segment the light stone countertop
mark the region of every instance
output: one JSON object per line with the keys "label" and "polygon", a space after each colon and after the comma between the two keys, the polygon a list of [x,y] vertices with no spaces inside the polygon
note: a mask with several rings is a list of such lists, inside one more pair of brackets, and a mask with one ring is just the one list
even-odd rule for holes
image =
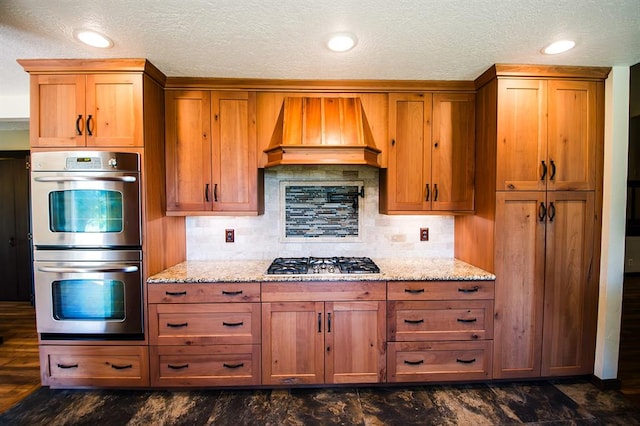
{"label": "light stone countertop", "polygon": [[160,283],[248,282],[319,281],[409,281],[464,280],[495,280],[495,275],[456,259],[448,258],[422,259],[372,259],[381,269],[381,274],[324,274],[292,275],[267,275],[266,271],[272,260],[184,261],[148,278],[147,282],[151,284]]}

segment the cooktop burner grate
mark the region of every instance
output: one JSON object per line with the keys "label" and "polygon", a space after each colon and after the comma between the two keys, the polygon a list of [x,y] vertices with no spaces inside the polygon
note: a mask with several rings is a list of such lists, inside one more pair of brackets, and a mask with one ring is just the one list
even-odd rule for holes
{"label": "cooktop burner grate", "polygon": [[380,273],[379,267],[368,257],[305,257],[303,258],[277,258],[272,262],[267,271],[267,274],[274,275],[285,274],[283,275],[306,274],[375,274]]}

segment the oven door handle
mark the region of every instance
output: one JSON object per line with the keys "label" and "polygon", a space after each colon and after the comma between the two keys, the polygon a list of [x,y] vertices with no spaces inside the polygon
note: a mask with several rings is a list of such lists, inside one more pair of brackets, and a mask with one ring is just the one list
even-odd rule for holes
{"label": "oven door handle", "polygon": [[136,272],[139,270],[138,266],[126,265],[115,265],[111,267],[90,267],[82,266],[60,267],[52,267],[44,266],[38,267],[38,270],[42,272],[55,273],[119,273],[117,272],[125,273],[129,273]]}
{"label": "oven door handle", "polygon": [[106,177],[102,176],[98,177],[90,176],[74,176],[70,177],[50,176],[44,177],[35,177],[34,180],[38,182],[77,182],[98,181],[121,182],[125,182],[129,183],[138,181],[135,176],[124,176]]}

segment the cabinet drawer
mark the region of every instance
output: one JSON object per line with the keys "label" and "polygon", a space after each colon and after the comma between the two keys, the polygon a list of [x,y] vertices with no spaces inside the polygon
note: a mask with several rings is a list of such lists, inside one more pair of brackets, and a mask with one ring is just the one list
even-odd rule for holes
{"label": "cabinet drawer", "polygon": [[148,297],[149,303],[199,303],[230,302],[260,302],[260,283],[207,283],[205,284],[148,284]]}
{"label": "cabinet drawer", "polygon": [[213,345],[211,346],[151,346],[151,386],[215,386],[260,385],[260,345]]}
{"label": "cabinet drawer", "polygon": [[112,386],[125,387],[135,387],[148,386],[149,382],[148,361],[148,351],[146,346],[58,346],[40,345],[40,357],[46,377],[47,384],[53,388],[60,387],[108,387]]}
{"label": "cabinet drawer", "polygon": [[224,304],[218,303],[216,304],[149,304],[149,313],[150,345],[192,345],[215,344],[252,344],[260,342],[260,303],[234,303]]}
{"label": "cabinet drawer", "polygon": [[476,342],[420,342],[388,343],[388,382],[418,382],[459,380],[463,381],[474,380],[485,380],[491,377],[492,341],[480,341]]}
{"label": "cabinet drawer", "polygon": [[398,281],[388,283],[388,300],[461,300],[494,299],[494,281]]}
{"label": "cabinet drawer", "polygon": [[388,302],[388,335],[389,341],[418,341],[441,340],[481,340],[493,338],[493,300],[470,300],[466,301],[394,301]]}

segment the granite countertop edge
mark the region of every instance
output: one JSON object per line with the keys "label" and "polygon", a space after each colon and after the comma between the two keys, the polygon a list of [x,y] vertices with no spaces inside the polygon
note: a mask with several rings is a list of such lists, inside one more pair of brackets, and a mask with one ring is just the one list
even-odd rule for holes
{"label": "granite countertop edge", "polygon": [[374,262],[380,267],[381,273],[377,274],[276,275],[267,275],[266,271],[272,260],[203,260],[182,262],[149,277],[147,283],[154,284],[237,282],[285,282],[352,281],[356,282],[369,281],[478,281],[495,280],[495,275],[486,271],[454,258],[416,259],[379,259],[373,258]]}

